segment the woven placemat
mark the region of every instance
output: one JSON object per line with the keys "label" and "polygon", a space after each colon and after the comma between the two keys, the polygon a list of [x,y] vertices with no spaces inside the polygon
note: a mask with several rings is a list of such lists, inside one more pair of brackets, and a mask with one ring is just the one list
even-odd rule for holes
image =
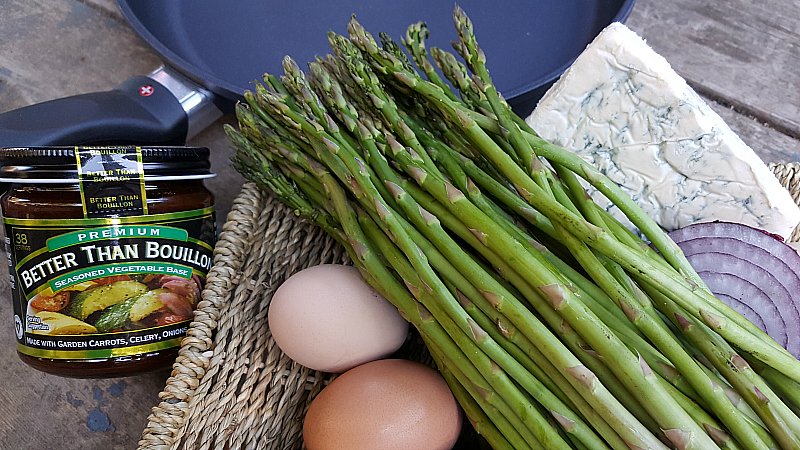
{"label": "woven placemat", "polygon": [[[778,163],[770,163],[768,166],[778,179],[783,187],[789,191],[796,204],[800,205],[800,164],[794,163],[788,163],[784,164]],[[800,242],[800,226],[798,226],[791,235],[789,239],[790,242]]]}
{"label": "woven placemat", "polygon": [[347,255],[341,247],[321,230],[296,217],[286,207],[247,183],[235,201],[214,251],[214,265],[208,275],[206,288],[165,388],[160,394],[160,404],[154,407],[138,449],[301,449],[302,418],[311,398],[334,376],[306,368],[290,360],[276,346],[267,327],[267,310],[274,290],[290,275],[303,268],[316,264],[347,262]]}
{"label": "woven placemat", "polygon": [[[208,275],[206,288],[165,388],[159,395],[160,403],[154,407],[137,450],[264,449],[302,449],[302,419],[309,404],[319,390],[333,379],[334,375],[313,371],[291,361],[276,346],[267,327],[267,310],[274,290],[290,275],[306,267],[323,263],[348,263],[347,255],[337,243],[319,229],[298,218],[287,207],[261,192],[253,183],[246,183],[235,201],[215,247],[214,265]],[[769,167],[800,205],[800,164],[770,164]],[[411,345],[412,359],[426,360],[424,347]],[[797,229],[790,240],[799,241]]]}

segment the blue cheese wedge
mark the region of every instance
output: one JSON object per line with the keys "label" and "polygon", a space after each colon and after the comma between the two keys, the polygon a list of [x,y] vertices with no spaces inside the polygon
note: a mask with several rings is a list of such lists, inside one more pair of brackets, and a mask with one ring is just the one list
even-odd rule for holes
{"label": "blue cheese wedge", "polygon": [[[585,50],[545,95],[526,121],[545,139],[580,155],[618,184],[658,223],[668,231],[694,223],[717,220],[744,223],[788,238],[800,221],[800,211],[788,192],[763,162],[670,66],[668,62],[654,51],[634,32],[621,23],[614,23],[605,29]],[[625,216],[597,191],[586,188],[594,200],[631,228]]]}

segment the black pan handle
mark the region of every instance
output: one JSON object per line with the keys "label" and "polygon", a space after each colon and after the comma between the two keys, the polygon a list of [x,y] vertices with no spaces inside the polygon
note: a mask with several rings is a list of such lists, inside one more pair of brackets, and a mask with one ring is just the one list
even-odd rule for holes
{"label": "black pan handle", "polygon": [[0,147],[62,145],[100,144],[105,143],[122,144],[135,143],[161,145],[182,145],[187,138],[188,118],[180,101],[163,85],[149,76],[133,76],[113,90],[73,96],[37,104],[0,114]]}

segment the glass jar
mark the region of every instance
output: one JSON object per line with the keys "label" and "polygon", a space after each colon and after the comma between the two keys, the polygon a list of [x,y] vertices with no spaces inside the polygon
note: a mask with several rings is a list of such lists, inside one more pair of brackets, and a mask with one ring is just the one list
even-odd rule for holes
{"label": "glass jar", "polygon": [[62,376],[79,377],[117,376],[169,367],[175,360],[180,343],[188,328],[210,268],[215,237],[214,197],[202,181],[211,176],[208,149],[185,147],[42,147],[0,149],[0,182],[11,183],[0,201],[3,213],[18,356],[34,369]]}

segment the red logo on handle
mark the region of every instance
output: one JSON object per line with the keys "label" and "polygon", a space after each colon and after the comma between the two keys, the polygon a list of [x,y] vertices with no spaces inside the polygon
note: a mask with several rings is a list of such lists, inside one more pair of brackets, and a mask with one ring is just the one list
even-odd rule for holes
{"label": "red logo on handle", "polygon": [[139,88],[139,94],[146,97],[151,95],[155,92],[153,86],[149,85],[144,85]]}

